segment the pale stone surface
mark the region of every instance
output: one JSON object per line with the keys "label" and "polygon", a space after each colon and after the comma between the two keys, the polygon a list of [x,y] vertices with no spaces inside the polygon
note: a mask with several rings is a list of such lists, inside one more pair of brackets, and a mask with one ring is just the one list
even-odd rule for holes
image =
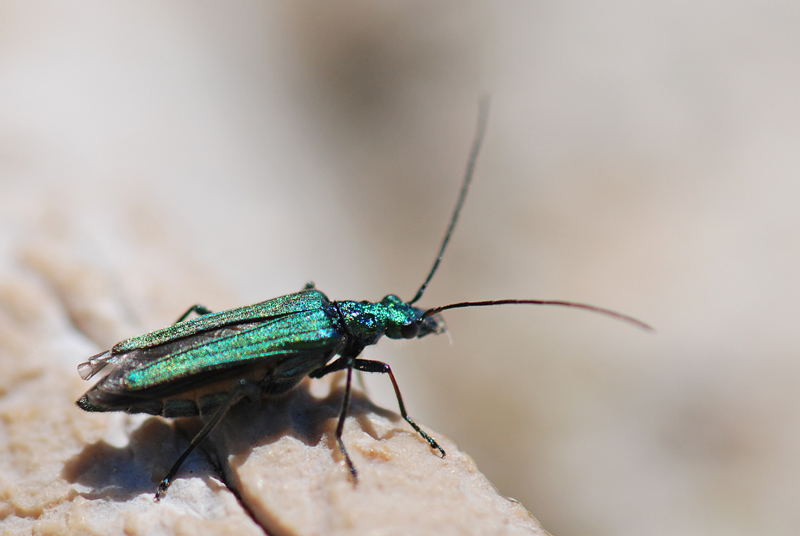
{"label": "pale stone surface", "polygon": [[20,248],[19,260],[30,272],[0,280],[0,523],[5,534],[240,534],[547,534],[520,504],[502,496],[452,442],[434,433],[449,455],[442,459],[396,414],[372,405],[364,396],[356,392],[343,437],[361,476],[357,487],[352,483],[333,439],[342,392],[340,376],[307,382],[281,400],[237,406],[196,453],[189,457],[162,502],[153,502],[155,487],[201,424],[198,419],[184,419],[171,426],[167,420],[112,413],[92,414],[79,410],[73,403],[92,383],[80,381],[71,361],[77,354],[84,358],[98,350],[90,341],[101,327],[115,333],[122,328],[125,304],[115,303],[108,275],[52,244]]}
{"label": "pale stone surface", "polygon": [[355,397],[345,429],[344,440],[359,473],[359,483],[354,487],[332,439],[341,398],[341,389],[334,389],[329,396],[317,398],[302,387],[275,408],[239,407],[219,433],[217,444],[230,454],[230,464],[235,486],[258,520],[278,534],[347,534],[356,533],[419,534],[539,534],[543,532],[534,518],[519,504],[501,496],[478,470],[473,461],[446,438],[437,437],[448,454],[443,459],[433,452],[421,438],[396,415],[376,407],[361,396]]}

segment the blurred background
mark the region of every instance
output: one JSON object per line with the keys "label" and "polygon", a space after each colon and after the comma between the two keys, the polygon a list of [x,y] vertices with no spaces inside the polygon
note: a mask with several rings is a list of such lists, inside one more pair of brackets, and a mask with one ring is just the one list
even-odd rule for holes
{"label": "blurred background", "polygon": [[[496,298],[566,299],[610,307],[650,322],[658,331],[651,335],[612,320],[574,310],[518,307],[449,311],[449,336],[405,342],[385,341],[364,355],[393,365],[412,417],[460,444],[503,494],[519,499],[553,535],[794,534],[800,522],[800,411],[798,322],[800,318],[800,180],[800,4],[786,0],[737,3],[703,0],[694,2],[472,1],[431,3],[415,1],[299,2],[1,2],[0,15],[0,268],[9,273],[26,271],[19,252],[39,240],[59,240],[67,251],[114,275],[136,330],[163,327],[194,302],[221,310],[297,291],[310,279],[332,299],[378,299],[391,292],[410,300],[430,267],[454,205],[474,131],[480,95],[492,95],[488,133],[462,219],[422,306]],[[367,377],[370,396],[388,409],[397,409],[389,381]],[[98,347],[134,333],[96,334]],[[71,368],[87,356],[63,355]]]}

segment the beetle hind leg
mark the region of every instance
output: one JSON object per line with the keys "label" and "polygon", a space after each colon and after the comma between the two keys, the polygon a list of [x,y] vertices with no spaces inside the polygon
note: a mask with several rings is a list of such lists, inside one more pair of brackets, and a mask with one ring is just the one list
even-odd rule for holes
{"label": "beetle hind leg", "polygon": [[210,433],[218,424],[232,406],[243,398],[256,399],[260,396],[260,386],[252,381],[240,380],[237,386],[214,413],[211,418],[204,426],[194,437],[188,446],[174,463],[167,474],[160,483],[155,494],[154,501],[159,501],[165,494],[173,479],[188,456]]}

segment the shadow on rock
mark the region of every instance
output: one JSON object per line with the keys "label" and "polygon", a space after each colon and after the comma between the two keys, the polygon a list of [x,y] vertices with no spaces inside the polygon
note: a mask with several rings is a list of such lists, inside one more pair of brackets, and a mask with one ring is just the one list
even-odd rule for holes
{"label": "shadow on rock", "polygon": [[[229,455],[234,455],[240,460],[256,447],[268,445],[288,435],[311,447],[319,445],[325,436],[325,445],[334,452],[336,447],[334,434],[343,396],[343,387],[333,387],[325,397],[314,396],[309,390],[309,382],[305,381],[289,393],[279,398],[267,398],[257,403],[242,402],[232,408],[217,428],[186,460],[176,477],[201,476],[205,478],[221,478],[227,470],[225,461]],[[88,445],[77,455],[66,461],[61,474],[65,480],[92,488],[82,495],[89,499],[105,498],[117,501],[125,501],[144,493],[155,493],[158,484],[202,426],[201,418],[184,418],[171,421],[155,417],[147,420],[130,435],[128,446],[116,447],[104,441]],[[397,414],[376,406],[358,391],[353,391],[348,416],[355,416],[364,431],[378,440],[377,434],[368,418],[369,414],[377,414],[395,421],[403,422]]]}

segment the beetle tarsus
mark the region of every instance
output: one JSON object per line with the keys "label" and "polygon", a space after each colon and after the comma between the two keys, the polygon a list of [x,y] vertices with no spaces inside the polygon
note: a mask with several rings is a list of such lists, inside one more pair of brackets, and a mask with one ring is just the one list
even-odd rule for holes
{"label": "beetle tarsus", "polygon": [[154,502],[159,502],[160,500],[165,494],[171,482],[169,478],[165,477],[159,485],[155,494],[154,498]]}

